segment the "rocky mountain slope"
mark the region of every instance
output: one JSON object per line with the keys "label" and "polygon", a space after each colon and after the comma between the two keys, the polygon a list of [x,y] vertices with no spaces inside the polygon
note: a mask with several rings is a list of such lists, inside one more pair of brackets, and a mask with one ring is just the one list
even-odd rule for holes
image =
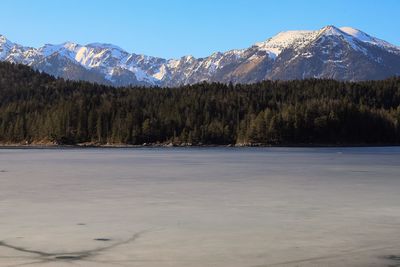
{"label": "rocky mountain slope", "polygon": [[26,47],[12,42],[0,34],[0,60],[28,65],[34,68],[56,76],[74,80],[83,80],[118,86],[132,85],[159,86],[176,86],[184,84],[190,84],[207,81],[242,83],[250,83],[268,79],[288,80],[310,78],[327,78],[356,81],[360,80],[381,79],[392,76],[400,75],[400,47],[371,36],[359,30],[348,27],[338,28],[334,26],[327,26],[315,31],[292,31],[282,32],[271,38],[245,49],[232,50],[225,52],[217,52],[205,58],[195,58],[191,56],[185,56],[179,59],[166,59],[129,53],[114,45],[95,43],[84,45],[68,42],[58,45],[47,44],[39,48]]}

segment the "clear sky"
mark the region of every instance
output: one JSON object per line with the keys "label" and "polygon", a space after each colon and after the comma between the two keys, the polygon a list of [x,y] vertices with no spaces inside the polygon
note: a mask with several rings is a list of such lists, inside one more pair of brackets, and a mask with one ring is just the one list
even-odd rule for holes
{"label": "clear sky", "polygon": [[169,58],[192,54],[197,57],[207,56],[213,52],[247,47],[256,42],[264,40],[281,31],[304,29],[318,29],[326,25],[351,26],[400,46],[400,0],[390,0],[273,0],[33,0],[1,0],[0,33],[12,41],[29,46],[38,47],[46,43],[61,43],[65,41],[72,41],[84,44],[95,42],[111,43],[117,45],[130,52]]}

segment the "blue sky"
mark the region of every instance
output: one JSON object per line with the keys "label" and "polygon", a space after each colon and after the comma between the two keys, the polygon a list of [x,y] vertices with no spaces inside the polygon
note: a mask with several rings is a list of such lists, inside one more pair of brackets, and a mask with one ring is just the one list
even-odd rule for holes
{"label": "blue sky", "polygon": [[38,47],[46,43],[61,43],[65,41],[72,41],[84,44],[92,42],[102,42],[115,44],[130,52],[170,58],[191,54],[197,57],[205,56],[215,51],[224,51],[235,48],[243,48],[272,36],[281,31],[300,29],[318,29],[326,25],[351,26],[400,46],[400,1],[396,0],[335,0],[326,1],[322,0],[281,0],[277,1],[259,0],[112,0],[1,0],[0,33],[12,41],[26,45]]}

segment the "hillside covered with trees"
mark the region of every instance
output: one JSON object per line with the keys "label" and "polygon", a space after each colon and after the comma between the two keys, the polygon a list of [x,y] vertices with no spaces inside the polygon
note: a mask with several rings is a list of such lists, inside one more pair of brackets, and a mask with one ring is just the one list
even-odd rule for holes
{"label": "hillside covered with trees", "polygon": [[37,72],[25,66],[6,63],[0,63],[0,143],[7,144],[44,143],[71,144],[85,143],[92,144],[141,144],[146,143],[203,144],[220,144],[308,145],[313,144],[342,145],[361,144],[400,144],[400,78],[355,83],[313,79],[298,81],[269,81],[248,85],[227,85],[215,83],[210,84],[204,83],[176,88],[144,88],[140,87],[116,88],[83,82],[68,81]]}

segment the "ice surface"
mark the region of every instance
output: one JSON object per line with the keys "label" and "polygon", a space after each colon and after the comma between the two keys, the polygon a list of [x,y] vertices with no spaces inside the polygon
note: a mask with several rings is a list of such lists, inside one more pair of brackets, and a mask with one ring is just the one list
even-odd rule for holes
{"label": "ice surface", "polygon": [[400,148],[276,148],[254,149],[218,148],[212,149],[190,148],[148,149],[0,149],[0,266],[86,266],[195,267],[214,266],[218,267],[311,266],[394,266],[400,254]]}

